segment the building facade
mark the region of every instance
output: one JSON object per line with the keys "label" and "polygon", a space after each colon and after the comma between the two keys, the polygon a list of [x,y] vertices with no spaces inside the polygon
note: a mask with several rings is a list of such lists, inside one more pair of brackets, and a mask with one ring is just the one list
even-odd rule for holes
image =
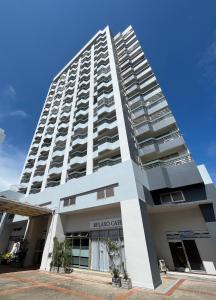
{"label": "building facade", "polygon": [[25,265],[39,264],[42,270],[49,270],[54,237],[70,240],[73,267],[86,268],[99,271],[109,271],[109,257],[102,238],[109,237],[122,243],[122,259],[135,287],[156,288],[161,282],[158,261],[163,258],[169,270],[216,274],[216,233],[215,210],[216,192],[212,181],[204,166],[197,166],[194,162],[158,82],[143,52],[133,29],[130,25],[125,31],[114,36],[108,27],[99,31],[57,75],[51,83],[21,176],[19,192],[12,194],[8,191],[0,193],[0,197],[12,198],[21,203],[27,202],[38,207],[45,207],[52,210],[52,214],[26,218],[17,215],[15,210],[2,216],[0,251],[13,251],[14,246],[20,238],[26,237],[30,242]]}

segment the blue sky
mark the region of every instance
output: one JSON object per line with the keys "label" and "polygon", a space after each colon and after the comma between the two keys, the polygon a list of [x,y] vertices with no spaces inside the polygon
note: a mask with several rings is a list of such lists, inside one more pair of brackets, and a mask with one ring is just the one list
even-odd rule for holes
{"label": "blue sky", "polygon": [[0,9],[0,127],[5,130],[6,138],[0,148],[0,189],[16,182],[23,165],[25,156],[31,141],[48,88],[52,79],[58,72],[99,29],[103,28],[108,24],[114,33],[124,30],[129,24],[133,26],[144,51],[152,66],[161,85],[188,145],[193,157],[197,163],[205,163],[214,180],[216,180],[216,65],[216,0],[135,0],[131,1],[125,0],[33,0],[1,0]]}

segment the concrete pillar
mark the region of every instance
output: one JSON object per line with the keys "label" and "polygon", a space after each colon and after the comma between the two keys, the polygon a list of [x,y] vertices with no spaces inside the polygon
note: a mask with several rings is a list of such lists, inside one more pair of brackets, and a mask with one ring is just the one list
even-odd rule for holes
{"label": "concrete pillar", "polygon": [[47,226],[48,216],[39,216],[35,217],[30,217],[29,221],[28,222],[28,226],[26,230],[25,237],[28,241],[28,249],[25,260],[24,265],[25,266],[29,266],[34,265],[35,252],[37,243],[38,240],[42,238],[43,232],[46,230]]}
{"label": "concrete pillar", "polygon": [[0,227],[0,252],[5,252],[8,245],[10,233],[11,233],[11,223],[8,223],[7,220],[8,218],[7,213],[4,213]]}
{"label": "concrete pillar", "polygon": [[138,199],[129,199],[121,202],[121,210],[124,240],[126,260],[126,269],[132,281],[132,285],[145,288],[154,289],[161,284],[161,281],[156,254],[156,251],[153,240],[153,236],[151,234],[149,220],[147,211],[146,204]]}
{"label": "concrete pillar", "polygon": [[65,237],[63,228],[62,221],[60,214],[57,214],[57,213],[49,217],[49,220],[47,228],[47,234],[44,249],[43,253],[42,258],[40,269],[42,270],[49,271],[50,269],[50,264],[52,259],[51,255],[53,250],[53,241],[54,237],[57,237],[59,241],[64,241]]}

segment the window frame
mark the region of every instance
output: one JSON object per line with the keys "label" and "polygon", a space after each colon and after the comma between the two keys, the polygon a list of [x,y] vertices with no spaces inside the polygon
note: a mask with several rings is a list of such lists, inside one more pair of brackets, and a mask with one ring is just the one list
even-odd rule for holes
{"label": "window frame", "polygon": [[[176,190],[176,191],[164,193],[160,194],[160,198],[161,204],[177,203],[185,202],[186,201],[185,198],[183,191],[179,190]],[[173,200],[173,194],[175,193],[181,193],[182,197],[182,200],[178,200],[178,201]],[[163,202],[162,197],[163,196],[165,195],[169,195],[171,200],[170,202]]]}

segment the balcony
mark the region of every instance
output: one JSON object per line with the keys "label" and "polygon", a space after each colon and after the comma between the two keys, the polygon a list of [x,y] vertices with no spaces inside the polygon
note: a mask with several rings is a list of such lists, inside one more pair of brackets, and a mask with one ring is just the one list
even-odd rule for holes
{"label": "balcony", "polygon": [[34,176],[32,181],[34,185],[34,183],[41,183],[43,179],[43,175],[40,176],[39,174],[38,176]]}
{"label": "balcony", "polygon": [[75,137],[75,140],[74,138],[73,136],[72,147],[74,147],[79,145],[83,145],[87,143],[87,134],[83,134],[85,135],[79,135]]}
{"label": "balcony", "polygon": [[192,160],[192,158],[190,154],[186,154],[184,155],[180,155],[174,158],[165,160],[156,160],[152,162],[145,164],[142,165],[142,167],[146,170],[157,167],[171,167],[180,165],[191,162]]}
{"label": "balcony", "polygon": [[103,114],[106,113],[111,113],[115,111],[115,106],[113,105],[109,105],[111,106],[106,106],[100,107],[97,111],[97,115],[98,117]]}
{"label": "balcony", "polygon": [[149,86],[150,85],[154,86],[153,85],[155,82],[156,84],[156,77],[154,75],[150,75],[150,78],[146,80],[146,81],[141,84],[140,85],[140,89],[142,90]]}
{"label": "balcony", "polygon": [[69,180],[79,178],[86,175],[86,171],[68,171],[68,178]]}
{"label": "balcony", "polygon": [[139,91],[139,86],[137,84],[133,84],[131,87],[126,90],[126,94],[129,98],[130,97],[138,91]]}
{"label": "balcony", "polygon": [[171,152],[185,149],[185,143],[183,138],[179,132],[173,132],[173,133],[166,135],[165,135],[161,138],[157,138],[144,142],[140,144],[139,155],[142,157],[149,157],[152,155],[156,156],[154,157],[156,158],[160,156],[160,153]]}
{"label": "balcony", "polygon": [[52,180],[54,181],[50,180],[49,183],[48,181],[46,187],[53,187],[59,185],[60,185],[60,180]]}
{"label": "balcony", "polygon": [[109,98],[113,97],[113,91],[112,91],[108,93],[105,93],[105,92],[98,96],[97,101],[98,99],[98,102],[103,99],[105,98]]}
{"label": "balcony", "polygon": [[103,137],[102,139],[98,140],[98,145],[97,150],[100,155],[103,152],[117,149],[118,147],[119,149],[119,138],[117,134],[116,136],[112,137]]}
{"label": "balcony", "polygon": [[31,189],[29,193],[31,194],[35,194],[40,192],[41,188],[31,188]]}
{"label": "balcony", "polygon": [[113,129],[117,127],[117,122],[115,118],[114,121],[111,123],[107,123],[109,122],[104,121],[104,123],[103,123],[99,125],[98,124],[97,131],[98,133],[102,132],[104,130],[108,130],[106,129],[110,130]]}
{"label": "balcony", "polygon": [[76,165],[80,165],[86,163],[87,159],[87,158],[86,154],[85,156],[76,156],[70,159],[69,163],[69,167]]}
{"label": "balcony", "polygon": [[54,166],[50,168],[49,171],[49,175],[61,174],[62,172],[62,167],[54,167]]}
{"label": "balcony", "polygon": [[89,111],[88,106],[86,110],[82,109],[77,110],[76,115],[75,113],[76,120],[78,120],[80,116],[82,119],[82,117],[86,117],[88,115]]}
{"label": "balcony", "polygon": [[136,80],[135,74],[134,76],[133,74],[131,75],[126,79],[123,81],[124,85],[126,86],[130,84],[134,81]]}

